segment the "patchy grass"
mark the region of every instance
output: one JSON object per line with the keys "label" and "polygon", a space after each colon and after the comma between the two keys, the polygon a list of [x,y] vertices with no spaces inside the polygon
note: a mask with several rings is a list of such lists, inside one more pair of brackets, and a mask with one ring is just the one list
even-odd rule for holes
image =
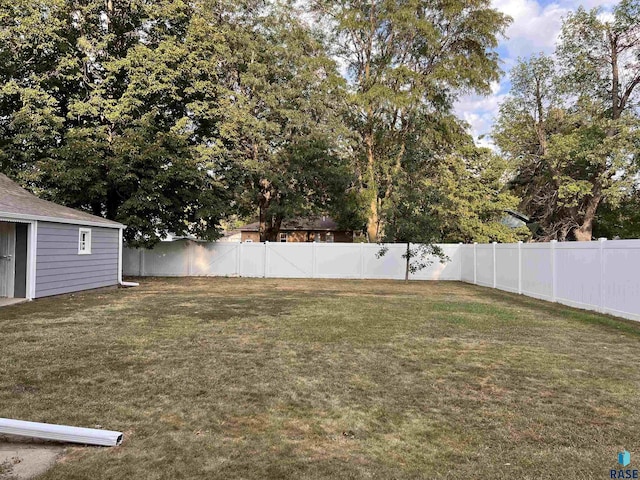
{"label": "patchy grass", "polygon": [[640,325],[497,291],[456,283],[238,279],[143,279],[141,288],[45,299],[0,310],[0,416],[91,427],[97,425],[126,432],[124,445],[117,448],[73,448],[68,456],[45,475],[43,479],[169,479],[368,478],[393,479],[429,478],[554,479],[608,478],[620,448],[640,453],[640,371],[637,367]]}

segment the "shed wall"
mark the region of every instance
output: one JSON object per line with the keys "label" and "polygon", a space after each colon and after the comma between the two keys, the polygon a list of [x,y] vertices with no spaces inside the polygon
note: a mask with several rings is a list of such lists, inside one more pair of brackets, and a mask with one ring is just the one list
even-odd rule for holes
{"label": "shed wall", "polygon": [[91,254],[85,255],[78,254],[79,230],[83,226],[46,222],[39,222],[37,233],[36,279],[36,298],[115,285],[118,285],[118,253],[119,231],[116,229],[91,226],[91,231],[92,243]]}

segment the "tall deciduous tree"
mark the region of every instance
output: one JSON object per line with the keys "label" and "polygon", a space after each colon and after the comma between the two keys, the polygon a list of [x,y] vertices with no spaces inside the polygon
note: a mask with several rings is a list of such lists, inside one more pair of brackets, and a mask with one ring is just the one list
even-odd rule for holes
{"label": "tall deciduous tree", "polygon": [[287,6],[274,3],[261,10],[246,11],[238,20],[248,34],[242,36],[228,31],[227,46],[230,55],[219,59],[225,70],[225,92],[218,111],[220,120],[220,139],[224,146],[224,156],[239,169],[240,180],[237,198],[240,207],[247,213],[258,212],[261,240],[276,241],[282,221],[289,218],[338,208],[352,177],[344,153],[349,134],[341,118],[344,102],[343,79],[339,76],[335,63],[326,53],[322,43],[301,21],[297,12]]}
{"label": "tall deciduous tree", "polygon": [[367,232],[370,241],[377,241],[384,236],[385,214],[403,171],[407,153],[407,142],[415,132],[420,119],[437,112],[450,111],[456,92],[465,91],[489,92],[490,81],[498,80],[498,56],[493,50],[497,45],[497,39],[508,23],[508,18],[490,7],[490,2],[483,0],[460,1],[418,0],[397,1],[387,0],[317,0],[314,8],[329,25],[333,33],[332,42],[335,52],[346,65],[351,89],[351,123],[359,135],[361,143],[354,162],[360,190],[367,203]]}
{"label": "tall deciduous tree", "polygon": [[611,188],[615,176],[626,167],[626,173],[631,174],[619,157],[625,157],[625,152],[620,152],[620,143],[627,143],[628,125],[632,119],[623,117],[628,113],[628,117],[635,116],[633,110],[636,104],[640,81],[640,3],[636,0],[624,0],[613,9],[613,20],[600,19],[598,9],[587,11],[581,8],[565,20],[558,48],[558,56],[564,67],[564,81],[570,93],[579,95],[591,108],[596,117],[591,123],[600,130],[599,135],[607,148],[596,150],[597,157],[589,160],[589,166],[592,173],[590,190],[579,206],[582,217],[573,231],[576,240],[590,240],[597,209]]}
{"label": "tall deciduous tree", "polygon": [[634,139],[638,137],[637,95],[640,78],[640,21],[637,2],[623,1],[614,10],[612,20],[603,20],[598,9],[587,11],[581,8],[565,20],[557,49],[558,67],[550,57],[541,56],[520,62],[512,71],[512,88],[510,97],[502,106],[493,137],[503,153],[513,162],[516,170],[513,187],[523,198],[522,208],[542,225],[542,239],[560,239],[591,240],[598,208],[605,199],[613,206],[630,190],[638,168],[634,158]]}
{"label": "tall deciduous tree", "polygon": [[517,208],[518,198],[506,190],[507,163],[488,149],[475,146],[473,140],[464,127],[453,115],[432,116],[422,121],[436,129],[425,128],[407,144],[407,159],[402,174],[399,178],[386,214],[387,219],[384,240],[390,242],[416,242],[425,243],[458,242],[511,242],[529,238],[528,228],[513,229],[502,223],[506,210]]}
{"label": "tall deciduous tree", "polygon": [[215,237],[217,223],[225,207],[226,188],[210,165],[206,166],[195,147],[199,124],[188,104],[207,94],[190,88],[196,82],[192,71],[190,33],[197,5],[171,1],[161,2],[94,0],[86,2],[47,0],[41,2],[2,2],[0,9],[0,56],[7,61],[0,66],[0,129],[2,140],[0,158],[4,169],[39,188],[44,196],[128,224],[125,236],[130,243],[151,245],[167,232],[192,233],[205,237]]}

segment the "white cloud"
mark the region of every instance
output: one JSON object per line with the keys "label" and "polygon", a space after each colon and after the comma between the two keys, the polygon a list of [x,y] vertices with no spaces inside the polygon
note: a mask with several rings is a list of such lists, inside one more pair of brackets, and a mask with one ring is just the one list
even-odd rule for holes
{"label": "white cloud", "polygon": [[507,89],[496,82],[492,87],[492,95],[486,96],[470,95],[462,97],[455,105],[455,111],[457,116],[469,124],[469,130],[478,145],[492,147],[491,141],[489,137],[493,124],[498,113],[500,103],[503,101],[506,95],[500,91]]}
{"label": "white cloud", "polygon": [[600,7],[604,9],[609,9],[619,3],[619,0],[562,0],[561,3],[572,10],[576,10],[579,6],[583,6],[586,9],[590,9]]}
{"label": "white cloud", "polygon": [[506,73],[501,83],[492,84],[492,94],[487,97],[472,95],[464,96],[456,103],[455,110],[458,116],[470,125],[470,131],[478,145],[493,147],[490,138],[481,137],[490,133],[501,103],[508,93],[508,72],[519,57],[525,58],[541,52],[552,54],[561,29],[563,17],[581,6],[587,9],[602,7],[601,19],[609,19],[611,8],[620,0],[559,0],[545,5],[535,0],[492,0],[493,7],[512,17],[513,20],[506,33],[507,38],[502,41],[500,45],[502,68]]}
{"label": "white cloud", "polygon": [[561,28],[562,18],[568,14],[571,9],[553,3],[543,6],[534,0],[494,0],[493,6],[497,9],[512,17],[513,21],[506,32],[508,39],[502,43],[507,51],[510,58],[526,57],[532,54],[541,52],[550,53],[553,49]]}

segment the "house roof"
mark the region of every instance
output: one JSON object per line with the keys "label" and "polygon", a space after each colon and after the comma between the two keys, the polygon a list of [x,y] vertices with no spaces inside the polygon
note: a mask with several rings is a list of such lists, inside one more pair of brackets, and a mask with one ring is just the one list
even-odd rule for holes
{"label": "house roof", "polygon": [[[282,231],[343,231],[331,217],[325,216],[301,218],[301,217],[282,222],[280,229]],[[259,231],[259,222],[254,222],[238,228],[242,232],[246,232],[248,231],[255,232]]]}
{"label": "house roof", "polygon": [[59,223],[66,223],[113,228],[125,228],[122,224],[70,208],[59,205],[39,198],[21,187],[6,176],[0,173],[0,219],[33,220],[47,221]]}

